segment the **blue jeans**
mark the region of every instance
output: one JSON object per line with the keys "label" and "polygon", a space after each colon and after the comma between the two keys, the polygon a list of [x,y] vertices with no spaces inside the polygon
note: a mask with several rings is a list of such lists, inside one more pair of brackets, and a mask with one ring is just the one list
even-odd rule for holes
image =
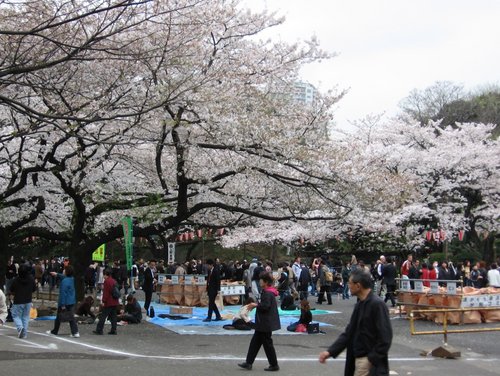
{"label": "blue jeans", "polygon": [[347,282],[345,282],[343,288],[343,299],[349,299],[349,287]]}
{"label": "blue jeans", "polygon": [[19,333],[22,338],[26,338],[29,324],[30,316],[30,310],[33,303],[27,303],[25,304],[14,304],[11,309],[13,320]]}

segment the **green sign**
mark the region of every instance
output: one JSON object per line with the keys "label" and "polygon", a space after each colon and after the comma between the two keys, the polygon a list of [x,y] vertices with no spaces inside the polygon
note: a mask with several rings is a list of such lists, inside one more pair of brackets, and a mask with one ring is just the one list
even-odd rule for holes
{"label": "green sign", "polygon": [[105,258],[105,250],[106,246],[107,245],[103,244],[101,246],[96,249],[97,250],[93,252],[92,257],[92,261],[95,261],[104,262]]}
{"label": "green sign", "polygon": [[132,269],[132,265],[133,241],[133,226],[131,217],[122,217],[122,223],[124,235],[125,251],[127,265],[127,269],[130,270]]}

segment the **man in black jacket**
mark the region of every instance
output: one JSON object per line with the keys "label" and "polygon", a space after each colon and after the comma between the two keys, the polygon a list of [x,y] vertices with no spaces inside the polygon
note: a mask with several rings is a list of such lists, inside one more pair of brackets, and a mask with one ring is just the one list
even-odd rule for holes
{"label": "man in black jacket", "polygon": [[261,346],[263,346],[269,363],[269,367],[265,368],[265,371],[278,371],[279,367],[275,350],[272,339],[272,332],[281,329],[279,316],[276,299],[278,292],[273,285],[274,281],[272,275],[264,272],[260,276],[260,285],[262,289],[260,303],[250,303],[250,307],[256,307],[255,324],[255,331],[249,347],[245,362],[238,365],[239,367],[250,370]]}
{"label": "man in black jacket", "polygon": [[357,376],[382,376],[389,375],[388,354],[392,340],[392,330],[388,310],[385,304],[379,297],[372,293],[372,287],[371,275],[365,271],[359,269],[352,272],[349,282],[351,294],[357,296],[358,300],[351,317],[350,322],[345,330],[331,346],[328,350],[320,353],[319,358],[320,363],[324,363],[330,357],[336,358],[343,350],[347,349],[345,376],[353,376],[355,371]]}
{"label": "man in black jacket", "polygon": [[219,268],[211,258],[206,261],[208,272],[207,283],[208,305],[208,313],[207,318],[202,321],[206,322],[210,322],[212,319],[212,315],[214,312],[216,316],[215,321],[221,321],[222,319],[219,311],[215,302],[217,296],[220,291],[220,273]]}
{"label": "man in black jacket", "polygon": [[145,296],[145,302],[144,307],[148,315],[153,292],[154,290],[154,285],[156,281],[155,277],[156,269],[156,260],[152,259],[149,262],[147,267],[144,272],[144,278],[143,289]]}
{"label": "man in black jacket", "polygon": [[385,264],[382,270],[382,274],[383,282],[386,286],[387,290],[384,301],[386,304],[390,298],[393,308],[396,304],[394,293],[395,294],[396,289],[396,284],[397,270],[392,259],[389,263]]}

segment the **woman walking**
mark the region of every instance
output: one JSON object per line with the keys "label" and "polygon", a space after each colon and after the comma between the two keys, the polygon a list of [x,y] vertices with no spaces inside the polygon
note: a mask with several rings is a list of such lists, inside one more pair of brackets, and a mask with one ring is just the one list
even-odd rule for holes
{"label": "woman walking", "polygon": [[63,274],[58,274],[54,272],[50,272],[52,276],[57,276],[60,281],[60,285],[57,314],[55,320],[54,327],[51,331],[47,331],[47,334],[57,335],[60,327],[61,320],[64,316],[64,321],[68,321],[71,329],[71,337],[76,338],[80,337],[77,324],[74,315],[74,308],[76,301],[76,297],[74,283],[74,271],[72,265],[67,265],[64,269]]}
{"label": "woman walking", "polygon": [[276,299],[278,292],[273,286],[273,278],[270,273],[264,272],[259,277],[262,290],[259,303],[252,303],[248,306],[256,308],[255,325],[255,331],[249,347],[245,362],[237,365],[244,369],[251,370],[254,361],[261,347],[263,346],[270,366],[264,371],[278,371],[279,369],[276,353],[272,339],[272,332],[281,329]]}

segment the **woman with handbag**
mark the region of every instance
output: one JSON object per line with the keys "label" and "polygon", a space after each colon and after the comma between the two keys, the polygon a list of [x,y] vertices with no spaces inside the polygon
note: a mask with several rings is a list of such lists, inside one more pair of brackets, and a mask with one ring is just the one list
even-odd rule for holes
{"label": "woman with handbag", "polygon": [[51,331],[47,331],[47,334],[57,335],[60,327],[60,322],[69,322],[71,333],[71,337],[75,338],[79,338],[80,336],[74,314],[74,307],[76,302],[76,298],[74,282],[74,271],[72,265],[66,265],[62,274],[58,274],[54,272],[49,273],[53,276],[57,276],[60,280],[60,284],[58,304],[58,308],[53,330]]}

